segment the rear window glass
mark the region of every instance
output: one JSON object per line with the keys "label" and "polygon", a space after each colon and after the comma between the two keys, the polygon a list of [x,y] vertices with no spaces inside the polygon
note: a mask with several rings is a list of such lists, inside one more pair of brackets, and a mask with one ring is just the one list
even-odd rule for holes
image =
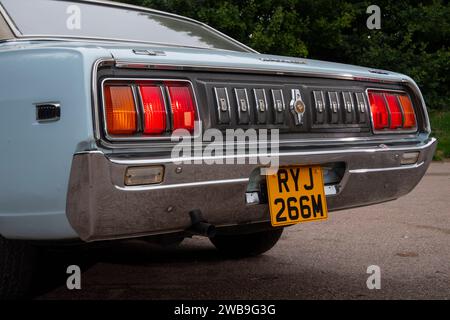
{"label": "rear window glass", "polygon": [[98,38],[107,39],[126,40],[215,49],[220,49],[236,51],[247,51],[243,46],[224,37],[210,29],[197,23],[160,14],[126,8],[122,8],[101,4],[70,1],[44,0],[1,0],[2,5],[21,33],[25,36],[36,36]]}

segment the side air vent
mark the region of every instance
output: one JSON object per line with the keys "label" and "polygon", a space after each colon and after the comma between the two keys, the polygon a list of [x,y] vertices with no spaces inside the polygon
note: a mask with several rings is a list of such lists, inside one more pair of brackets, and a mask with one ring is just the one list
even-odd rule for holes
{"label": "side air vent", "polygon": [[36,104],[36,120],[39,122],[48,122],[57,121],[60,119],[61,115],[60,104],[56,103],[47,103],[43,104]]}

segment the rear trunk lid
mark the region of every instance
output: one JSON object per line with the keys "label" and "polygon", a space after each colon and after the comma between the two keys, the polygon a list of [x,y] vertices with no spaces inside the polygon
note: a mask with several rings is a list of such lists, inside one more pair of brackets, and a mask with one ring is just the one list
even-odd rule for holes
{"label": "rear trunk lid", "polygon": [[[136,46],[132,48],[115,45],[116,46],[105,46],[117,61],[138,62],[173,66],[178,65],[194,67],[226,68],[248,72],[252,71],[285,73],[312,74],[326,77],[330,75],[339,75],[343,77],[348,77],[365,78],[382,81],[399,81],[406,76],[393,72],[337,63],[298,58],[251,53],[245,53],[221,50],[210,50],[190,48],[163,47],[155,46]],[[150,54],[144,54],[147,49]]]}

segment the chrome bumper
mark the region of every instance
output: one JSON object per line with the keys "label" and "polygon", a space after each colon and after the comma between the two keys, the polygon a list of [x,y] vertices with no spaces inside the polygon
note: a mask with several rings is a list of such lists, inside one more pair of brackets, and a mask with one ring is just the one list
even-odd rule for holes
{"label": "chrome bumper", "polygon": [[[250,175],[258,165],[183,165],[181,172],[171,159],[126,159],[108,156],[99,151],[76,154],[73,159],[66,211],[69,221],[82,240],[90,241],[125,238],[178,232],[186,230],[191,224],[188,212],[195,209],[201,210],[206,221],[219,227],[238,225],[270,221],[267,205],[249,205],[246,201],[246,192]],[[336,188],[336,194],[329,193],[327,197],[328,207],[330,211],[378,203],[398,198],[410,192],[419,182],[429,166],[436,148],[436,139],[430,139],[423,143],[413,145],[393,147],[380,146],[375,148],[339,148],[308,152],[292,152],[280,153],[279,157],[280,165],[307,164],[323,164],[333,162],[343,162],[347,166],[344,176]],[[165,165],[165,175],[163,184],[141,187],[124,187],[124,178],[126,169],[131,166],[152,165]],[[417,164],[402,166],[400,160],[402,153],[419,150],[420,154]]]}

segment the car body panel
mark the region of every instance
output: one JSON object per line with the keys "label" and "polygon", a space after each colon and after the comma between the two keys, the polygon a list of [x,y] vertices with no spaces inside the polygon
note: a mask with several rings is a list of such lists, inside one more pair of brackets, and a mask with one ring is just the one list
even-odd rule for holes
{"label": "car body panel", "polygon": [[[93,141],[90,84],[92,64],[97,58],[108,55],[108,51],[87,48],[37,47],[27,44],[0,46],[0,109],[2,113],[0,120],[1,147],[0,172],[3,182],[0,186],[0,234],[7,236],[11,234],[19,238],[25,237],[42,238],[71,238],[77,237],[65,218],[66,197],[72,157],[78,150],[88,148]],[[45,123],[37,123],[35,103],[56,102],[61,104],[62,117],[59,122]]]}

